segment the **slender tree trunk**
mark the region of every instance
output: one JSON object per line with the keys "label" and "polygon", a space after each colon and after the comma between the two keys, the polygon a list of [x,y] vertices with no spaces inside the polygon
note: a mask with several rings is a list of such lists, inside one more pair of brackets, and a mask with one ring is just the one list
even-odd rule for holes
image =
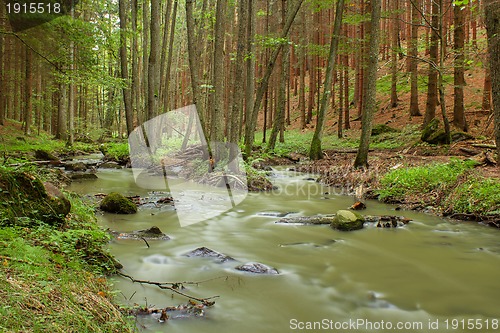
{"label": "slender tree trunk", "polygon": [[321,144],[326,111],[330,99],[333,73],[337,56],[338,45],[342,23],[342,19],[344,7],[344,0],[338,0],[336,10],[335,18],[330,47],[326,73],[324,85],[323,84],[324,89],[317,118],[317,122],[310,148],[309,155],[310,159],[314,160],[323,159],[323,154]]}
{"label": "slender tree trunk", "polygon": [[139,63],[139,51],[138,47],[137,24],[137,17],[138,5],[137,0],[132,0],[131,12],[132,44],[131,49],[132,65],[132,71],[131,76],[132,80],[131,84],[132,88],[131,91],[131,97],[133,104],[133,112],[137,118],[137,111],[139,107],[140,103],[140,84]]}
{"label": "slender tree trunk", "polygon": [[158,113],[159,76],[160,74],[159,68],[160,54],[160,15],[161,11],[160,0],[151,0],[151,11],[150,34],[150,49],[148,69],[147,110],[147,119],[149,120],[155,117]]}
{"label": "slender tree trunk", "polygon": [[[248,116],[253,108],[254,104],[255,82],[255,67],[256,61],[255,46],[254,42],[255,28],[255,6],[254,1],[248,1],[247,38],[247,44],[246,48],[247,52],[246,66],[246,84],[245,99],[246,103],[245,108],[246,113],[245,121],[249,121]],[[239,139],[241,137],[243,125],[243,112],[240,116],[240,125],[238,137]]]}
{"label": "slender tree trunk", "polygon": [[[254,132],[256,127],[257,119],[263,97],[268,86],[269,80],[280,52],[284,44],[280,44],[275,49],[271,55],[269,62],[267,65],[265,74],[261,81],[257,92],[253,110],[249,121],[247,121],[245,129],[245,156],[250,156],[251,151],[254,140]],[[287,38],[289,31],[294,20],[304,0],[296,0],[295,5],[291,11],[280,37],[283,39]]]}
{"label": "slender tree trunk", "polygon": [[[142,0],[142,63],[142,70],[141,68],[142,76],[142,86],[141,84],[142,92],[142,99],[140,109],[144,111],[141,118],[140,116],[141,122],[148,120],[148,107],[149,85],[148,81],[149,74],[150,34],[150,12],[149,4],[150,0]],[[159,0],[152,0],[157,1]]]}
{"label": "slender tree trunk", "polygon": [[464,23],[465,25],[464,9],[462,6],[456,5],[454,7],[454,49],[455,53],[454,66],[454,115],[453,124],[458,128],[464,131],[468,130],[464,107],[464,88],[465,84],[464,69],[465,62],[464,51]]}
{"label": "slender tree trunk", "polygon": [[[211,111],[211,123],[210,140],[213,142],[224,142],[224,77],[225,73],[224,64],[225,17],[226,13],[226,0],[217,0],[216,7],[215,38],[214,45],[213,80],[213,85],[215,92],[215,96],[213,109]],[[216,160],[221,157],[216,150]]]}
{"label": "slender tree trunk", "polygon": [[172,0],[166,0],[166,7],[164,16],[163,21],[163,32],[161,45],[160,66],[160,77],[159,88],[161,109],[165,110],[167,106],[163,101],[166,101],[165,94],[168,94],[165,91],[166,82],[169,80],[166,76],[167,58],[167,54],[169,50],[169,35],[170,37],[169,28],[170,28],[169,21],[171,17],[172,7]]}
{"label": "slender tree trunk", "polygon": [[483,91],[482,108],[484,110],[491,110],[491,102],[492,98],[491,94],[492,86],[490,72],[489,63],[488,63],[486,68],[485,69],[485,75],[483,87]]}
{"label": "slender tree trunk", "polygon": [[500,0],[485,0],[485,20],[487,31],[489,56],[490,58],[490,63],[492,90],[493,107],[495,127],[495,138],[497,150],[497,167],[500,168]]}
{"label": "slender tree trunk", "polygon": [[344,129],[350,129],[350,114],[349,93],[349,67],[348,69],[349,63],[349,56],[345,54],[344,59],[344,67],[345,65],[344,74]]}
{"label": "slender tree trunk", "polygon": [[67,88],[65,84],[61,83],[59,85],[58,114],[57,121],[57,131],[56,138],[62,140],[67,140]]}
{"label": "slender tree trunk", "polygon": [[32,70],[32,53],[30,49],[26,45],[25,62],[25,94],[24,99],[25,97],[24,110],[24,135],[31,135],[32,111],[32,83],[33,79]]}
{"label": "slender tree trunk", "polygon": [[412,20],[410,46],[408,62],[409,62],[410,78],[411,91],[410,95],[410,109],[409,111],[410,117],[415,116],[419,116],[423,115],[420,113],[418,101],[418,63],[417,59],[418,55],[418,25],[420,22],[420,12],[421,4],[420,0],[413,0],[411,3],[411,14]]}
{"label": "slender tree trunk", "polygon": [[392,76],[391,85],[391,107],[394,108],[398,106],[397,86],[398,72],[398,49],[399,27],[398,13],[399,7],[399,0],[391,0],[392,6],[393,6],[392,11],[393,11],[392,18],[392,29],[391,42],[392,46],[391,51],[391,78]]}
{"label": "slender tree trunk", "polygon": [[444,84],[443,73],[444,69],[444,65],[446,37],[443,32],[443,19],[444,17],[443,10],[444,12],[443,3],[444,0],[439,0],[439,18],[438,31],[440,46],[439,58],[438,83],[438,87],[440,104],[441,114],[443,119],[446,138],[445,143],[449,144],[451,141],[451,133],[449,121],[446,112],[446,106]]}
{"label": "slender tree trunk", "polygon": [[202,97],[200,92],[198,74],[200,70],[198,66],[199,62],[196,56],[195,35],[195,27],[193,15],[193,4],[194,0],[186,0],[186,15],[187,35],[188,57],[191,79],[191,85],[192,89],[193,101],[197,108],[197,112],[203,129],[206,134],[207,130],[205,122]]}
{"label": "slender tree trunk", "polygon": [[244,75],[245,67],[247,64],[245,60],[245,52],[248,45],[246,40],[247,36],[248,20],[248,5],[246,0],[238,0],[238,35],[236,55],[235,71],[233,87],[233,98],[232,111],[229,117],[230,128],[229,135],[229,142],[237,144],[240,131],[240,121],[243,108],[245,92],[244,89]]}
{"label": "slender tree trunk", "polygon": [[371,16],[370,33],[368,55],[368,66],[366,69],[366,78],[367,82],[364,100],[365,101],[362,116],[362,128],[360,144],[354,164],[355,169],[356,168],[368,167],[368,154],[371,136],[373,116],[377,109],[376,96],[376,86],[378,59],[379,41],[380,29],[379,25],[381,13],[381,0],[371,0]]}
{"label": "slender tree trunk", "polygon": [[168,54],[165,73],[164,74],[164,81],[165,81],[163,93],[163,104],[165,109],[169,110],[169,102],[170,82],[171,70],[173,57],[173,53],[174,49],[173,50],[175,35],[176,19],[177,17],[178,1],[176,0],[174,2],[172,16],[172,21],[170,31],[169,43],[168,48]]}
{"label": "slender tree trunk", "polygon": [[120,31],[120,56],[121,74],[121,78],[126,82],[122,90],[125,112],[127,130],[127,134],[129,134],[134,130],[133,119],[133,111],[131,94],[130,87],[128,67],[127,44],[126,32],[127,28],[127,24],[126,20],[127,16],[126,12],[126,4],[125,0],[119,0]]}
{"label": "slender tree trunk", "polygon": [[[5,110],[6,104],[6,99],[5,92],[6,94],[5,80],[6,66],[4,62],[4,53],[6,49],[5,44],[5,39],[4,34],[0,33],[0,125],[3,127],[6,114]],[[0,22],[0,29],[4,28],[3,17],[4,19],[4,7],[0,5],[0,19],[2,19]]]}
{"label": "slender tree trunk", "polygon": [[430,60],[428,78],[428,84],[426,108],[424,120],[424,127],[433,119],[435,118],[435,111],[437,104],[437,90],[438,72],[437,68],[438,58],[438,47],[439,37],[438,33],[439,25],[439,5],[438,0],[434,0],[436,1],[432,1],[432,9],[430,46],[429,48]]}
{"label": "slender tree trunk", "polygon": [[[287,44],[283,46],[283,50],[281,54],[281,61],[279,66],[280,72],[279,84],[278,91],[277,110],[270,137],[267,147],[268,150],[274,150],[276,142],[278,133],[282,132],[284,128],[285,122],[286,93],[286,85],[289,80],[289,45]],[[282,0],[282,27],[284,28],[285,23],[287,14],[286,1]]]}

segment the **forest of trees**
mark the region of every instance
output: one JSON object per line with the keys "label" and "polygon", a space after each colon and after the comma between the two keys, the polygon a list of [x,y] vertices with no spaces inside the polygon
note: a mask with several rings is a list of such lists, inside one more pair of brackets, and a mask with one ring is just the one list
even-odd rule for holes
{"label": "forest of trees", "polygon": [[[278,140],[284,140],[284,130],[293,122],[300,122],[300,128],[314,128],[315,133],[311,148],[311,159],[321,158],[321,139],[326,119],[334,119],[339,138],[354,120],[362,120],[361,144],[356,161],[356,166],[365,166],[373,116],[381,108],[397,108],[402,85],[408,86],[411,97],[405,112],[409,118],[420,116],[423,127],[436,117],[441,120],[449,137],[450,125],[465,132],[469,129],[465,111],[493,111],[492,101],[496,106],[495,118],[497,146],[500,150],[500,98],[499,29],[500,5],[498,0],[237,0],[81,0],[65,15],[23,31],[12,30],[5,4],[0,5],[0,125],[7,119],[22,122],[26,135],[44,130],[70,143],[91,132],[124,137],[144,121],[174,109],[195,103],[206,135],[211,141],[244,142],[247,156],[251,153],[256,131],[271,130],[263,139],[271,150]],[[473,110],[465,110],[464,88],[467,84],[466,73],[473,65],[484,72],[484,87],[480,93],[483,102]],[[387,98],[377,98],[376,80],[387,82]],[[452,86],[452,105],[445,97]],[[425,91],[418,87],[425,81]]]}

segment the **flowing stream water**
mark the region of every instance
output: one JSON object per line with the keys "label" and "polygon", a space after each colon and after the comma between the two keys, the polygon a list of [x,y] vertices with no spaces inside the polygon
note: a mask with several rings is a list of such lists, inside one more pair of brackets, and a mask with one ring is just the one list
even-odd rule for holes
{"label": "flowing stream water", "polygon": [[[403,228],[383,229],[368,225],[362,230],[351,232],[338,232],[327,226],[307,226],[275,224],[279,217],[263,216],[261,212],[292,212],[296,215],[330,214],[353,205],[354,199],[307,179],[307,175],[280,170],[275,170],[272,180],[280,189],[272,193],[250,193],[244,201],[232,210],[200,223],[181,228],[173,208],[140,208],[136,215],[98,214],[99,223],[106,228],[126,232],[157,226],[173,239],[166,241],[149,241],[150,249],[143,241],[117,240],[110,243],[110,250],[124,266],[123,272],[139,279],[162,282],[189,281],[207,281],[183,291],[198,297],[220,296],[213,307],[207,309],[204,317],[169,320],[159,324],[156,316],[142,316],[137,321],[143,332],[220,333],[297,332],[500,332],[500,234],[497,230],[473,223],[455,223],[427,214],[410,211],[396,211],[394,206],[368,200],[365,215],[402,215],[414,220]],[[136,186],[131,169],[99,171],[97,180],[72,183],[70,190],[83,194],[118,192],[127,195],[148,196],[148,190]],[[153,305],[159,308],[185,303],[185,299],[155,286],[134,284],[124,278],[113,277],[118,300],[125,304]],[[207,258],[190,258],[182,255],[202,245],[235,258],[238,262],[218,263]],[[237,263],[259,262],[279,269],[280,275],[258,275],[234,270]]]}

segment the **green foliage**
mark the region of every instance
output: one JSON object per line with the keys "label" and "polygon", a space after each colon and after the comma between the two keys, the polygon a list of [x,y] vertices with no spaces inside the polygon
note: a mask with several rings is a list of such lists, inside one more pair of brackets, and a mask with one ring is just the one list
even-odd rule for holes
{"label": "green foliage", "polygon": [[103,144],[102,148],[104,155],[105,153],[106,158],[111,159],[117,161],[122,161],[126,160],[129,156],[129,147],[128,142],[108,142],[110,143]]}
{"label": "green foliage", "polygon": [[400,200],[406,196],[417,195],[428,195],[430,192],[438,189],[445,190],[454,184],[459,176],[463,174],[466,170],[470,169],[477,163],[473,161],[461,161],[455,159],[448,163],[437,163],[429,165],[409,168],[403,168],[394,170],[386,174],[380,181],[380,190],[377,191],[379,195],[379,200],[389,201]]}
{"label": "green foliage", "polygon": [[445,209],[458,213],[482,215],[495,214],[500,214],[500,180],[491,178],[487,179],[481,178],[477,176],[473,176],[465,182],[456,187],[450,196],[445,200],[444,205]]}

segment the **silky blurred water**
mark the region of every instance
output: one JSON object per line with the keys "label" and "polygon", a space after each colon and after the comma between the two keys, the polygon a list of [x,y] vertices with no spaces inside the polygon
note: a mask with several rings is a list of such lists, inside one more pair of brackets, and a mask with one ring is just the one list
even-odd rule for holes
{"label": "silky blurred water", "polygon": [[[288,212],[298,215],[329,214],[348,207],[356,200],[335,190],[306,179],[311,176],[281,170],[274,170],[273,182],[280,188],[273,193],[250,193],[240,205],[212,219],[182,228],[172,207],[142,208],[134,215],[103,214],[98,217],[101,226],[124,232],[157,226],[172,238],[169,242],[149,241],[150,249],[143,241],[115,240],[110,245],[111,251],[124,266],[123,272],[139,279],[162,282],[210,280],[195,286],[189,286],[184,292],[200,297],[220,296],[213,307],[207,309],[204,318],[175,319],[161,324],[152,316],[139,317],[138,324],[143,332],[204,332],[208,333],[233,332],[243,333],[274,332],[498,332],[500,315],[500,233],[495,229],[468,222],[455,223],[430,215],[409,211],[396,211],[394,206],[368,201],[364,215],[402,215],[414,220],[406,226],[398,229],[379,229],[369,225],[362,230],[351,232],[334,231],[327,226],[304,226],[276,224],[278,217],[258,215],[263,212]],[[98,180],[72,183],[70,190],[84,194],[119,192],[125,195],[148,196],[148,190],[137,186],[130,170],[107,170],[98,172]],[[153,286],[134,284],[125,279],[114,277],[118,301],[130,305],[136,304],[163,307],[186,303],[185,299]],[[206,258],[187,258],[183,254],[201,246],[229,255],[238,261],[221,264]],[[239,272],[233,267],[245,262],[259,262],[279,269],[280,275],[266,276]]]}

